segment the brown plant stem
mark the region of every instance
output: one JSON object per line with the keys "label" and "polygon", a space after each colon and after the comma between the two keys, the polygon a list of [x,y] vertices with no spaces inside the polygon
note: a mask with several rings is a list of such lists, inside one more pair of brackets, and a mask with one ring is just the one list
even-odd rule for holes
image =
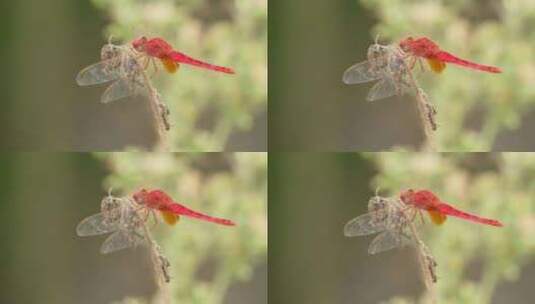
{"label": "brown plant stem", "polygon": [[[408,221],[409,227],[417,246],[417,256],[421,272],[425,286],[431,297],[433,303],[437,302],[436,301],[436,295],[435,284],[437,280],[437,277],[435,269],[437,264],[434,258],[431,254],[430,251],[423,241],[420,238],[413,221]],[[401,210],[406,218],[409,218],[405,211]]]}
{"label": "brown plant stem", "polygon": [[432,151],[436,150],[434,142],[434,136],[433,132],[436,130],[437,126],[434,119],[434,116],[436,113],[433,107],[429,102],[427,96],[423,90],[419,86],[411,71],[409,70],[407,71],[412,86],[416,92],[416,100],[415,98],[418,113],[420,120],[420,124],[424,132],[425,139],[423,145],[423,150]]}
{"label": "brown plant stem", "polygon": [[[156,150],[167,150],[168,146],[166,139],[166,132],[169,128],[167,118],[167,113],[163,110],[167,108],[163,104],[160,99],[158,92],[152,84],[152,83],[144,68],[140,68],[139,71],[141,74],[149,94],[148,98],[152,116],[152,124],[154,132],[157,134],[157,139]],[[139,67],[142,67],[144,65],[139,61],[139,57],[137,51],[130,47],[128,47],[129,51],[133,54],[133,58],[136,58]]]}
{"label": "brown plant stem", "polygon": [[149,102],[151,110],[153,117],[153,124],[158,136],[159,141],[157,142],[162,149],[166,150],[167,146],[166,138],[165,134],[166,130],[166,121],[164,115],[165,115],[162,111],[160,99],[158,93],[152,84],[148,76],[144,70],[141,71],[149,92]]}
{"label": "brown plant stem", "polygon": [[[168,286],[167,284],[170,282],[171,278],[169,271],[170,264],[167,258],[164,256],[160,247],[154,239],[147,225],[148,225],[147,221],[143,221],[142,227],[144,234],[145,238],[149,245],[150,256],[153,270],[153,276],[154,280],[157,285],[158,289],[158,294],[157,292],[155,303],[171,303],[171,299]],[[127,198],[134,207],[136,204],[131,198]],[[142,216],[138,213],[141,211],[136,211],[141,218]]]}

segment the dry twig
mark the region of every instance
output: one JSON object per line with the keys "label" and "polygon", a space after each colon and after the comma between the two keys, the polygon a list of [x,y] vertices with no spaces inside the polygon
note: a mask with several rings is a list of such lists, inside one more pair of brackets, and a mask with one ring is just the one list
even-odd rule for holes
{"label": "dry twig", "polygon": [[[436,268],[438,264],[429,249],[421,239],[418,233],[415,225],[413,221],[408,221],[409,227],[413,238],[416,244],[416,248],[418,261],[420,266],[422,276],[426,287],[431,296],[432,299],[436,299],[435,294],[436,294],[434,285],[437,281]],[[405,211],[401,210],[404,214],[406,218],[409,218]]]}
{"label": "dry twig", "polygon": [[425,137],[424,149],[429,150],[435,150],[433,139],[433,132],[436,131],[438,126],[435,119],[437,112],[434,106],[430,103],[427,94],[420,87],[412,73],[412,72],[409,68],[406,72],[408,73],[411,86],[415,89],[416,95],[416,103],[421,125],[423,129]]}
{"label": "dry twig", "polygon": [[139,62],[141,57],[138,52],[129,45],[124,45],[124,47],[132,58],[136,61],[138,67],[140,67],[137,72],[141,74],[143,81],[148,92],[148,98],[153,120],[153,128],[158,137],[158,145],[165,150],[167,148],[166,137],[166,131],[170,130],[170,125],[168,117],[169,115],[169,111],[166,105],[162,101],[160,95],[152,83],[144,67],[148,66],[149,61],[143,62]]}

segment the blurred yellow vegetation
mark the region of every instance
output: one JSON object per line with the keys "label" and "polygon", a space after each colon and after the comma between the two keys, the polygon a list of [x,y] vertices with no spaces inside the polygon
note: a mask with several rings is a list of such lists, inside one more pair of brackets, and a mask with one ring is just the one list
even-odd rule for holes
{"label": "blurred yellow vegetation", "polygon": [[503,73],[496,75],[468,70],[450,65],[442,75],[434,75],[427,73],[420,78],[423,87],[430,97],[432,103],[437,107],[439,128],[436,134],[436,150],[441,151],[488,151],[493,148],[498,135],[505,131],[519,128],[522,116],[532,109],[535,102],[535,44],[532,43],[535,38],[535,12],[533,1],[509,0],[478,1],[386,0],[361,0],[379,19],[372,35],[380,34],[381,38],[396,41],[407,36],[426,36],[437,42],[442,48],[461,57],[502,68]]}
{"label": "blurred yellow vegetation", "polygon": [[[184,217],[173,227],[162,224],[157,226],[155,237],[171,264],[171,280],[166,291],[176,303],[191,303],[214,304],[222,303],[228,289],[235,282],[251,279],[252,273],[255,267],[266,263],[267,255],[267,153],[218,154],[204,153],[195,154],[143,153],[131,153],[106,153],[97,155],[111,167],[112,173],[105,182],[105,187],[123,191],[129,194],[141,188],[159,188],[166,192],[177,201],[191,208],[208,214],[233,220],[238,224],[232,227],[221,226]],[[210,265],[211,278],[198,278],[200,267]],[[131,299],[121,303],[145,303],[139,299]],[[154,299],[162,297],[158,293]]]}
{"label": "blurred yellow vegetation", "polygon": [[128,41],[140,35],[163,37],[181,52],[214,64],[231,67],[237,72],[234,76],[190,67],[183,65],[176,74],[157,77],[156,86],[171,111],[170,119],[173,126],[168,134],[169,149],[175,151],[221,151],[226,147],[229,136],[234,132],[251,130],[254,116],[266,110],[267,98],[267,1],[229,0],[215,2],[194,0],[185,1],[155,0],[151,1],[137,0],[92,0],[95,4],[109,14],[112,20],[105,35]]}
{"label": "blurred yellow vegetation", "polygon": [[[462,303],[481,304],[490,303],[494,292],[498,284],[505,281],[514,281],[519,278],[522,266],[535,258],[535,241],[532,235],[535,227],[535,155],[519,153],[491,154],[407,153],[377,153],[366,155],[377,164],[380,172],[373,181],[372,188],[380,187],[381,192],[385,191],[393,194],[408,188],[431,190],[446,202],[468,212],[500,220],[504,225],[503,229],[476,224],[451,217],[441,226],[433,226],[429,222],[422,227],[425,242],[430,248],[438,263],[437,303]],[[419,301],[397,298],[388,303],[431,303],[430,295],[425,295]]]}

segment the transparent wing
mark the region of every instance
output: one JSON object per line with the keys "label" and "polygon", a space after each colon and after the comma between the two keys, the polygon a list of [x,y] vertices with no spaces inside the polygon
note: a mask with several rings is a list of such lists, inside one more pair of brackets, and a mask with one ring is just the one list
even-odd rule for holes
{"label": "transparent wing", "polygon": [[116,79],[120,77],[121,73],[120,73],[119,65],[115,64],[115,68],[112,60],[106,60],[89,66],[81,70],[76,77],[76,81],[78,85],[83,86],[99,84],[111,81]]}
{"label": "transparent wing", "polygon": [[367,96],[366,100],[371,101],[373,101],[390,97],[397,94],[398,90],[396,85],[393,79],[388,77],[385,77],[385,78],[373,86],[370,90]]}
{"label": "transparent wing", "polygon": [[134,81],[129,78],[121,78],[108,87],[105,91],[101,97],[101,103],[108,103],[120,99],[130,96],[138,94],[142,92],[142,88],[140,84],[138,84]]}
{"label": "transparent wing", "polygon": [[120,250],[132,247],[138,246],[144,242],[144,237],[140,234],[132,230],[120,230],[108,237],[101,246],[100,251],[102,254],[106,254]]}
{"label": "transparent wing", "polygon": [[382,75],[373,69],[372,64],[370,64],[370,61],[365,61],[356,64],[347,69],[344,73],[343,78],[343,82],[346,84],[355,84],[368,82],[380,79]]}
{"label": "transparent wing", "polygon": [[109,221],[105,221],[102,213],[98,213],[88,217],[84,219],[78,224],[76,228],[76,232],[78,236],[91,236],[105,234],[114,231],[118,229],[118,222],[114,222],[110,223]]}
{"label": "transparent wing", "polygon": [[386,229],[385,225],[385,221],[377,221],[377,215],[374,211],[366,214],[361,215],[351,220],[345,225],[344,230],[344,235],[348,237],[367,235],[383,231]]}
{"label": "transparent wing", "polygon": [[391,249],[408,245],[411,241],[406,235],[395,232],[391,230],[388,230],[375,237],[368,249],[368,254],[374,254],[390,250]]}

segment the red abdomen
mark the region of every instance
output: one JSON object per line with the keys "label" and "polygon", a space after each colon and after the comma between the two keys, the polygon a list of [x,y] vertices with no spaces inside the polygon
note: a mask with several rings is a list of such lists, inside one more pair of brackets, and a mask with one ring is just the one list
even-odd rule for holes
{"label": "red abdomen", "polygon": [[176,203],[174,203],[167,206],[167,210],[177,215],[182,215],[210,222],[218,224],[230,226],[234,226],[235,224],[233,221],[226,219],[214,217],[195,211]]}
{"label": "red abdomen", "polygon": [[462,59],[451,54],[447,52],[441,51],[435,55],[435,58],[441,61],[449,63],[455,64],[473,69],[492,73],[501,73],[501,69],[497,67],[489,66],[476,63]]}
{"label": "red abdomen", "polygon": [[187,55],[179,52],[174,51],[170,53],[169,58],[170,58],[174,61],[179,63],[183,63],[203,68],[211,70],[225,73],[230,74],[234,74],[234,70],[230,68],[221,66],[214,65],[209,63],[198,60]]}
{"label": "red abdomen", "polygon": [[496,220],[482,217],[478,216],[462,211],[451,206],[447,204],[442,203],[436,206],[436,210],[444,214],[456,217],[475,222],[485,224],[500,227],[504,225]]}

